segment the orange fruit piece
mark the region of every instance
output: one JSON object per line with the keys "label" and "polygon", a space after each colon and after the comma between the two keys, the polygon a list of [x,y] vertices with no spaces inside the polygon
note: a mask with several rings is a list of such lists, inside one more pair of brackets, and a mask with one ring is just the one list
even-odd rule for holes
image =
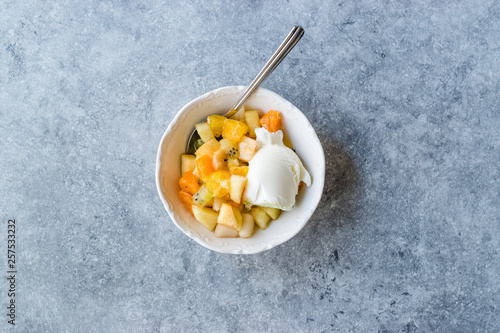
{"label": "orange fruit piece", "polygon": [[181,202],[186,209],[187,210],[192,214],[192,206],[194,203],[192,195],[184,191],[179,191],[178,194],[178,196]]}
{"label": "orange fruit piece", "polygon": [[195,163],[196,167],[201,179],[205,182],[215,170],[212,163],[212,157],[209,155],[203,155],[196,159]]}
{"label": "orange fruit piece", "polygon": [[230,190],[230,183],[231,173],[227,171],[222,170],[220,171],[215,171],[211,176],[209,180],[207,180],[206,185],[213,193],[214,197],[219,197],[219,198],[223,197],[228,194],[229,194]]}
{"label": "orange fruit piece", "polygon": [[231,119],[226,119],[223,124],[222,137],[229,140],[234,143],[238,143],[241,139],[248,131],[248,126],[245,124],[243,122]]}
{"label": "orange fruit piece", "polygon": [[264,128],[268,130],[270,132],[275,132],[281,129],[281,116],[280,112],[273,110],[271,110],[263,116],[260,120],[260,125]]}
{"label": "orange fruit piece", "polygon": [[247,173],[248,173],[249,167],[247,166],[239,166],[235,167],[230,167],[230,170],[231,174],[238,175],[246,177]]}
{"label": "orange fruit piece", "polygon": [[191,172],[187,170],[179,180],[179,185],[182,191],[185,191],[190,194],[193,195],[198,191],[199,187],[198,180],[196,176]]}
{"label": "orange fruit piece", "polygon": [[223,125],[224,122],[227,118],[223,116],[219,115],[210,115],[212,116],[208,116],[207,120],[208,124],[210,127],[214,136],[218,137],[222,135]]}

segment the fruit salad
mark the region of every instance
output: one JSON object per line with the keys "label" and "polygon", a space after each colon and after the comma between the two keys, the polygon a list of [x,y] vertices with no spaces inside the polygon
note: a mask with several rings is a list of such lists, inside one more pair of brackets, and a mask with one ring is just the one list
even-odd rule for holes
{"label": "fruit salad", "polygon": [[208,116],[207,121],[194,125],[200,138],[195,145],[194,154],[182,154],[181,159],[181,168],[182,176],[179,180],[179,199],[187,210],[210,231],[214,231],[216,237],[236,237],[249,238],[253,233],[255,224],[262,229],[266,229],[270,222],[278,218],[282,210],[291,210],[295,202],[295,197],[302,182],[310,187],[311,181],[310,176],[281,130],[281,113],[273,109],[260,118],[259,111],[241,109],[231,119],[218,115]]}

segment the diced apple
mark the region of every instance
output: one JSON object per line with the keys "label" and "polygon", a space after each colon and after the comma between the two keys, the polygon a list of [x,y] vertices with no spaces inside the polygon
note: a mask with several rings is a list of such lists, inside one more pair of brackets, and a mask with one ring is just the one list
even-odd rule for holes
{"label": "diced apple", "polygon": [[213,231],[217,223],[218,217],[218,213],[209,208],[203,208],[199,207],[196,205],[192,205],[192,208],[193,214],[196,220],[203,224],[208,230]]}
{"label": "diced apple", "polygon": [[255,154],[257,149],[258,143],[257,141],[246,136],[243,136],[243,137],[239,143],[239,159],[247,162],[251,160]]}
{"label": "diced apple", "polygon": [[234,238],[238,237],[238,232],[235,228],[229,227],[225,225],[219,224],[216,225],[214,235],[219,238]]}
{"label": "diced apple", "polygon": [[279,216],[281,212],[281,210],[277,208],[263,207],[258,207],[261,209],[270,217],[274,220],[276,220]]}
{"label": "diced apple", "polygon": [[219,211],[221,207],[222,204],[225,203],[225,200],[221,198],[214,197],[213,199],[213,203],[212,208],[214,211]]}
{"label": "diced apple", "polygon": [[239,232],[239,236],[243,238],[247,238],[252,236],[254,228],[254,219],[252,215],[248,214],[243,214],[243,222],[241,230]]}
{"label": "diced apple", "polygon": [[231,175],[230,182],[230,196],[231,200],[239,204],[241,201],[241,197],[247,181],[246,177],[237,175]]}
{"label": "diced apple", "polygon": [[251,209],[250,214],[254,217],[255,221],[256,224],[262,229],[266,229],[271,219],[263,210],[256,207],[255,207]]}
{"label": "diced apple", "polygon": [[255,132],[255,128],[259,128],[260,127],[258,111],[254,110],[248,110],[250,111],[245,111],[245,117],[246,123],[249,128],[249,134],[252,138],[256,136]]}
{"label": "diced apple", "polygon": [[211,155],[221,148],[219,142],[215,139],[210,139],[201,146],[196,150],[195,154],[197,157],[205,155]]}
{"label": "diced apple", "polygon": [[195,161],[196,155],[184,154],[182,155],[181,156],[181,173],[183,176],[185,172],[193,172],[193,171],[195,168]]}
{"label": "diced apple", "polygon": [[242,225],[242,217],[240,211],[236,208],[226,203],[222,203],[219,212],[219,216],[217,222],[219,224],[225,225],[232,228],[237,229],[235,230],[240,230]]}

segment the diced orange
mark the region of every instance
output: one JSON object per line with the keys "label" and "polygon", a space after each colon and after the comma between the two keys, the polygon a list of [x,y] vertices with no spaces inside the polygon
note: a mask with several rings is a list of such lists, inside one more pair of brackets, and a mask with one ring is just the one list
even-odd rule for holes
{"label": "diced orange", "polygon": [[246,177],[247,173],[248,173],[249,167],[247,166],[239,166],[235,167],[230,167],[230,170],[231,174],[238,175]]}
{"label": "diced orange", "polygon": [[238,143],[241,139],[248,131],[248,126],[245,124],[243,122],[231,119],[226,119],[223,124],[222,137],[231,141],[234,143]]}
{"label": "diced orange", "polygon": [[281,116],[280,112],[273,110],[271,110],[263,116],[260,120],[260,122],[261,126],[268,130],[270,132],[275,132],[281,129]]}
{"label": "diced orange", "polygon": [[206,182],[206,186],[213,192],[214,197],[218,197],[221,198],[228,194],[230,190],[230,180],[231,174],[227,171],[215,171],[211,176]]}
{"label": "diced orange", "polygon": [[207,118],[208,125],[210,126],[210,127],[215,137],[218,137],[222,135],[223,125],[224,122],[227,118],[223,116],[219,115],[212,115]]}
{"label": "diced orange", "polygon": [[196,167],[202,181],[206,181],[215,170],[212,163],[212,157],[209,155],[203,155],[196,159]]}
{"label": "diced orange", "polygon": [[183,176],[179,179],[179,185],[182,191],[185,191],[192,195],[198,191],[199,187],[198,180],[196,176],[191,172],[185,172]]}
{"label": "diced orange", "polygon": [[179,191],[178,194],[180,200],[184,207],[192,214],[192,206],[194,203],[192,195],[184,191]]}

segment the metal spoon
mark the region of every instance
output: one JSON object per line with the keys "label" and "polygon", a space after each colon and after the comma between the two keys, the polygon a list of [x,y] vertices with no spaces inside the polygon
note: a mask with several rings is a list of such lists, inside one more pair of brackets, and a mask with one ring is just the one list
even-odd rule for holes
{"label": "metal spoon", "polygon": [[[229,118],[235,114],[248,100],[263,82],[268,77],[287,55],[301,38],[304,33],[304,29],[299,26],[295,26],[288,35],[263,68],[229,111],[223,116]],[[196,130],[194,130],[189,139],[186,150],[189,153],[194,154],[196,143],[200,138]]]}

